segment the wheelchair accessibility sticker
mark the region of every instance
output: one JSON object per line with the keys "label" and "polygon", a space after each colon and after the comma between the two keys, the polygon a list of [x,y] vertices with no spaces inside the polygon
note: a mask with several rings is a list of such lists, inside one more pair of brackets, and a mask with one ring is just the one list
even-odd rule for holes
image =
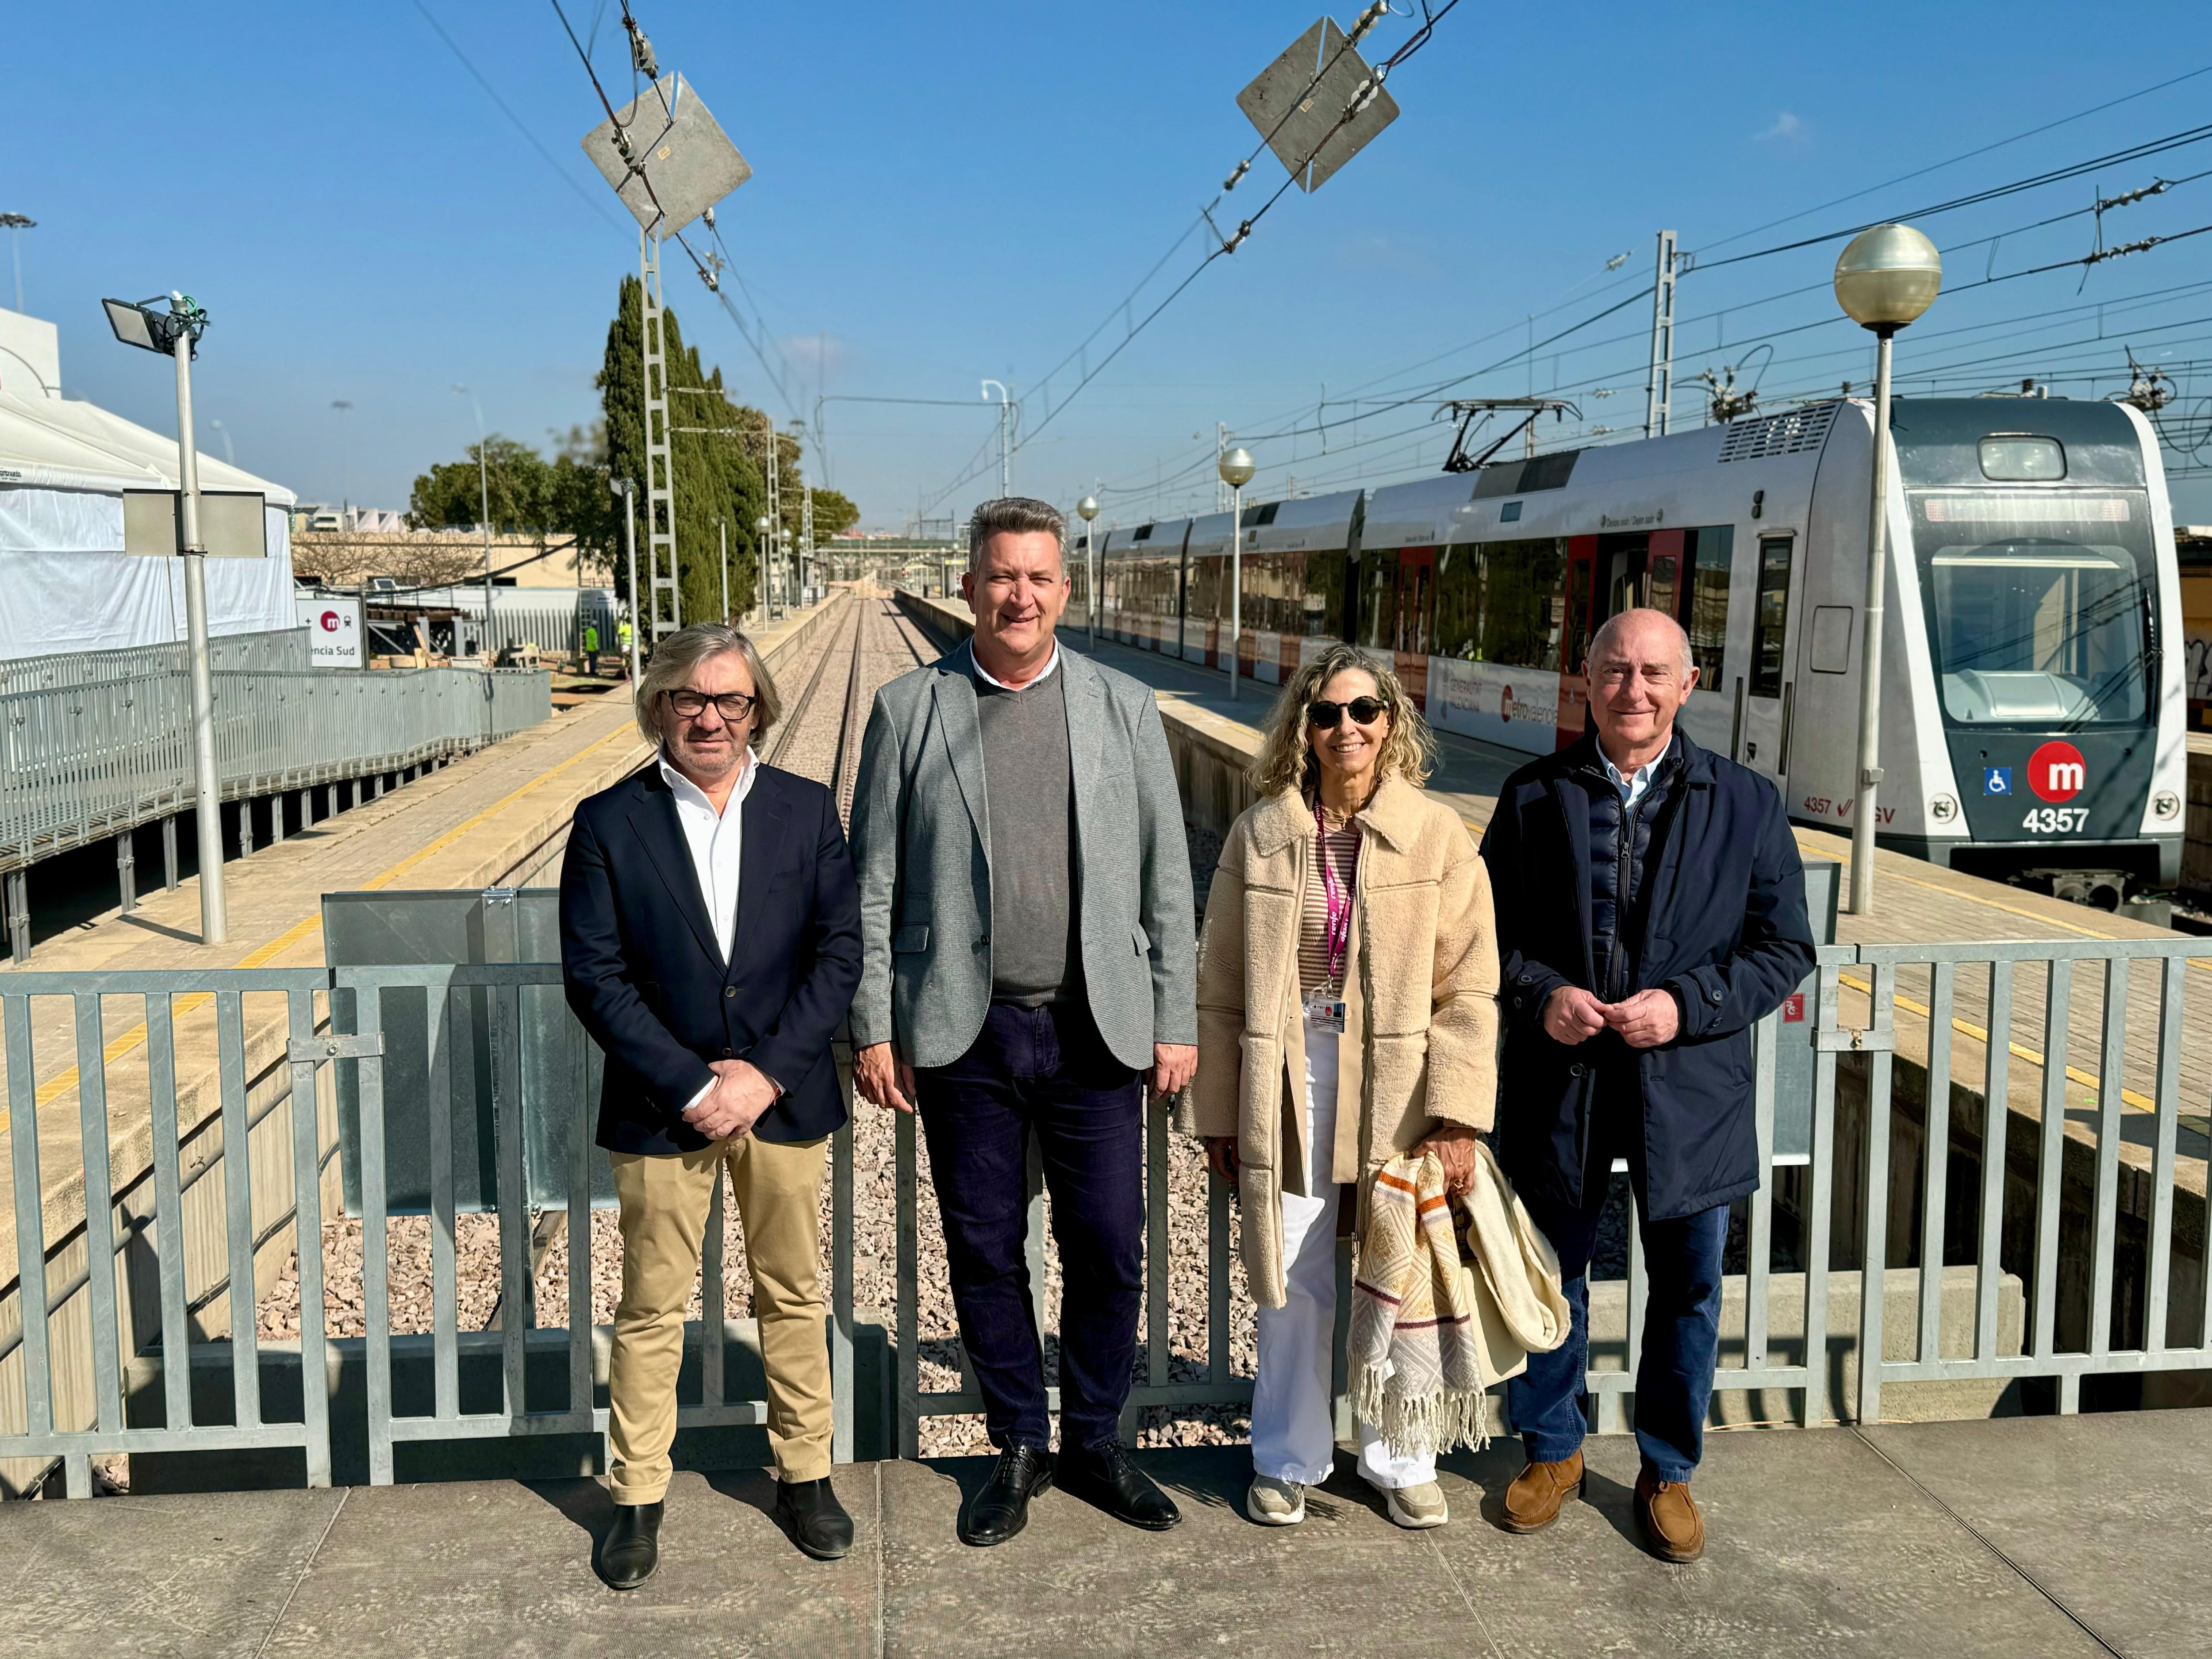
{"label": "wheelchair accessibility sticker", "polygon": [[2014,793],[2012,769],[2008,767],[1985,767],[1984,771],[1984,794],[1990,796],[2009,796]]}

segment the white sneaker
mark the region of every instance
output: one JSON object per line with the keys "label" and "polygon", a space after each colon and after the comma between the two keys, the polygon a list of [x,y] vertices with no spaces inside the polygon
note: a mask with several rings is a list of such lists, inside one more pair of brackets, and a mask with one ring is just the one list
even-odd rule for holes
{"label": "white sneaker", "polygon": [[1409,1529],[1424,1529],[1443,1526],[1449,1521],[1449,1509],[1439,1483],[1433,1480],[1415,1486],[1400,1488],[1377,1488],[1384,1494],[1389,1519],[1399,1527]]}
{"label": "white sneaker", "polygon": [[1304,1518],[1305,1487],[1301,1484],[1255,1474],[1248,1491],[1246,1508],[1249,1517],[1261,1525],[1281,1527],[1299,1524]]}

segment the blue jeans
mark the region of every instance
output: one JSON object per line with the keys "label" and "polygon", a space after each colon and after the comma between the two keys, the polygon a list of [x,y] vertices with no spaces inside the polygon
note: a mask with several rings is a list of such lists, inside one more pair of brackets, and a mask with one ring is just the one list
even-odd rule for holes
{"label": "blue jeans", "polygon": [[1032,1310],[1026,1254],[1026,1150],[1030,1134],[1038,1138],[1065,1285],[1060,1321],[1061,1449],[1094,1448],[1119,1440],[1119,1417],[1131,1385],[1142,1281],[1144,1216],[1141,1077],[1109,1051],[1079,999],[1033,1009],[994,1003],[974,1045],[951,1065],[917,1071],[918,1105],[946,1238],[950,1276],[963,1343],[983,1401],[993,1444],[1048,1449],[1051,1438],[1041,1340]]}
{"label": "blue jeans", "polygon": [[[1717,1356],[1723,1255],[1729,1208],[1724,1204],[1670,1220],[1650,1222],[1638,1205],[1638,1220],[1649,1284],[1634,1401],[1635,1430],[1644,1468],[1662,1481],[1686,1482],[1701,1460],[1703,1428],[1710,1403]],[[1508,1404],[1531,1462],[1559,1462],[1572,1456],[1585,1438],[1589,1324],[1589,1268],[1614,1155],[1628,1158],[1634,1187],[1642,1191],[1640,1103],[1598,1109],[1583,1186],[1585,1206],[1579,1208],[1529,1200],[1530,1217],[1555,1248],[1571,1316],[1569,1340],[1553,1352],[1530,1355],[1525,1372],[1508,1382]]]}

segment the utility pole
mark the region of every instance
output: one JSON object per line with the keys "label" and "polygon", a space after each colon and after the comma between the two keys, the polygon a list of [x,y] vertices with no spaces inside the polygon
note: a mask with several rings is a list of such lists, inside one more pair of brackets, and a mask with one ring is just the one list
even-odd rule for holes
{"label": "utility pole", "polygon": [[981,395],[988,398],[989,387],[997,386],[1000,396],[1000,417],[999,427],[1002,498],[1011,495],[1012,423],[1010,391],[1004,383],[995,380],[986,379],[980,383],[984,389]]}
{"label": "utility pole", "polygon": [[1665,435],[1669,432],[1676,283],[1678,276],[1675,230],[1665,229],[1658,232],[1649,376],[1647,381],[1647,412],[1644,429],[1645,438]]}
{"label": "utility pole", "polygon": [[[681,627],[672,446],[659,239],[641,229],[642,364],[647,464],[647,598],[644,614],[636,620],[641,629],[648,618],[655,641]],[[661,553],[665,549],[668,575],[661,576]],[[659,599],[665,591],[669,598],[665,616]]]}
{"label": "utility pole", "polygon": [[729,619],[728,560],[726,520],[718,514],[717,524],[720,544],[720,563],[721,619],[726,624]]}

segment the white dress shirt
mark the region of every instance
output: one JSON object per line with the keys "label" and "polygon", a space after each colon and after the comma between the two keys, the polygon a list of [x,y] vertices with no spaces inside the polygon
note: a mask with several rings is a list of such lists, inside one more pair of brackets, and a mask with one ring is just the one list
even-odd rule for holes
{"label": "white dress shirt", "polygon": [[1042,669],[1022,687],[1011,686],[995,678],[984,668],[979,657],[973,657],[973,665],[976,675],[989,684],[999,689],[1011,691],[1024,690],[1042,683],[1055,672],[1060,663],[1060,649],[1055,637],[1050,655]]}
{"label": "white dress shirt", "polygon": [[[757,777],[759,763],[749,746],[738,781],[719,814],[708,796],[668,760],[665,749],[659,758],[659,772],[671,790],[688,850],[724,965],[730,960],[738,898],[743,833],[742,805]],[[687,1110],[706,1098],[715,1085],[710,1081],[686,1105]]]}
{"label": "white dress shirt", "polygon": [[665,749],[658,761],[662,777],[670,787],[697,881],[725,966],[729,962],[738,904],[743,831],[741,805],[757,777],[758,762],[749,746],[738,781],[719,814],[708,796],[667,759]]}

